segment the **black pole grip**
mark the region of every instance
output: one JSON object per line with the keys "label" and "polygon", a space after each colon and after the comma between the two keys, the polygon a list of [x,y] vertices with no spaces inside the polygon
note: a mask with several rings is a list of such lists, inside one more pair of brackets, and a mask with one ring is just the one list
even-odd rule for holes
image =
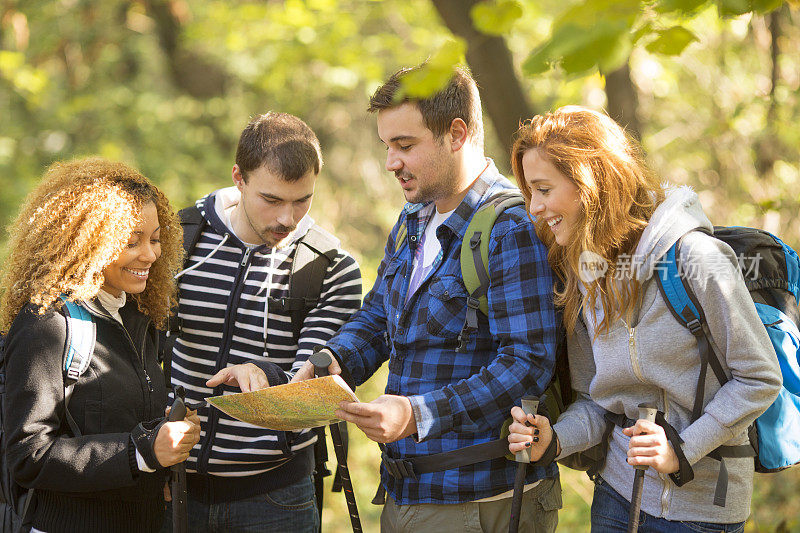
{"label": "black pole grip", "polygon": [[329,375],[329,367],[332,363],[332,358],[325,350],[318,350],[309,357],[309,361],[314,365],[314,371],[315,377],[321,377]]}
{"label": "black pole grip", "polygon": [[176,386],[174,390],[175,395],[175,399],[171,407],[168,419],[170,421],[178,421],[183,420],[186,416],[187,408],[185,402],[185,389],[181,386]]}
{"label": "black pole grip", "polygon": [[[181,462],[171,466],[171,477],[170,486],[172,498],[172,504],[173,533],[188,533],[188,507],[185,463]],[[179,421],[185,419],[187,411],[185,400],[185,389],[181,386],[176,386],[174,390],[175,398],[168,417],[169,421]]]}

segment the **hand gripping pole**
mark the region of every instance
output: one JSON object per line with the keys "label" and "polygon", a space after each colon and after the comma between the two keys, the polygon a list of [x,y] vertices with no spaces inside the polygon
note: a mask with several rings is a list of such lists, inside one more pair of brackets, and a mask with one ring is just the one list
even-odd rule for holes
{"label": "hand gripping pole", "polygon": [[[509,533],[518,533],[523,493],[527,469],[530,462],[530,449],[525,449],[515,453],[515,460],[518,464],[516,474],[513,493],[509,526]],[[539,398],[535,396],[527,396],[522,398],[521,403],[521,407],[526,414],[537,414],[539,403]]]}
{"label": "hand gripping pole", "polygon": [[[170,487],[172,500],[172,504],[173,533],[188,533],[188,511],[186,469],[184,461],[170,467],[171,473]],[[181,385],[175,388],[175,399],[173,403],[168,417],[169,421],[180,421],[185,419],[187,410],[185,403],[185,390]]]}
{"label": "hand gripping pole", "polygon": [[[358,533],[362,532],[360,520],[355,497],[347,463],[346,451],[344,447],[341,431],[338,422],[330,425],[331,434],[338,465],[338,471],[340,475],[347,505],[353,532]],[[329,374],[328,368],[332,362],[331,356],[324,351],[316,351],[309,359],[314,366],[315,377],[321,377]]]}
{"label": "hand gripping pole", "polygon": [[[631,506],[629,512],[629,520],[628,533],[634,533],[638,531],[644,477],[647,466],[636,466],[632,491]],[[639,415],[639,419],[644,419],[651,422],[655,422],[657,412],[657,408],[649,404],[643,404],[638,405]]]}

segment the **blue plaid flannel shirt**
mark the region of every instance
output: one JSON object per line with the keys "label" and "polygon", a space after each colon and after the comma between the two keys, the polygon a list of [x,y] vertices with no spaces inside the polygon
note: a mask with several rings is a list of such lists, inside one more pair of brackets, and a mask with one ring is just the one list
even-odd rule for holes
{"label": "blue plaid flannel shirt", "polygon": [[[469,335],[466,353],[456,353],[457,339],[465,320],[467,293],[462,279],[459,254],[467,224],[480,205],[492,194],[514,185],[499,174],[492,161],[451,216],[436,231],[443,250],[417,292],[406,301],[415,247],[420,240],[431,211],[422,204],[407,204],[389,237],[375,283],[360,309],[327,344],[343,364],[345,375],[360,386],[388,359],[390,369],[385,393],[409,397],[417,422],[418,434],[386,445],[386,454],[397,459],[444,452],[498,439],[510,410],[524,395],[542,395],[553,374],[557,333],[557,320],[552,297],[553,279],[545,247],[537,237],[523,207],[509,208],[498,218],[490,235],[488,317],[479,312],[479,327]],[[397,504],[461,503],[497,495],[513,488],[516,464],[503,457],[455,469],[418,475],[418,479],[395,479],[381,465],[381,482]],[[526,483],[559,475],[554,463],[546,468],[531,468]],[[408,237],[395,252],[398,230],[405,221]],[[483,195],[475,191],[489,186]]]}

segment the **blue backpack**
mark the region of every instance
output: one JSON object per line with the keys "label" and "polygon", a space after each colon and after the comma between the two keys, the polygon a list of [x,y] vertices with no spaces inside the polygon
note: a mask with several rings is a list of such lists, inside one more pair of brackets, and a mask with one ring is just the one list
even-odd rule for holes
{"label": "blue backpack", "polygon": [[[784,383],[776,400],[756,421],[750,432],[750,441],[755,453],[755,470],[764,473],[776,472],[800,463],[800,264],[797,252],[770,233],[757,229],[741,227],[715,227],[713,236],[728,244],[735,252],[759,317],[767,331],[778,358]],[[691,288],[684,278],[679,262],[681,239],[670,248],[661,261],[657,277],[659,289],[676,319],[696,336],[701,357],[701,367],[692,419],[696,420],[701,415],[706,372],[709,365],[721,385],[728,381],[711,343],[704,312]]]}
{"label": "blue backpack", "polygon": [[[67,300],[62,297],[66,324],[67,340],[65,344],[63,357],[64,401],[64,415],[73,436],[80,436],[81,432],[67,409],[72,392],[79,378],[89,366],[93,354],[96,337],[96,329],[91,314],[76,303]],[[32,516],[29,516],[35,496],[33,489],[26,490],[14,482],[6,460],[6,442],[2,420],[2,412],[5,395],[6,374],[5,367],[4,339],[0,336],[0,490],[0,533],[15,533],[29,530]]]}

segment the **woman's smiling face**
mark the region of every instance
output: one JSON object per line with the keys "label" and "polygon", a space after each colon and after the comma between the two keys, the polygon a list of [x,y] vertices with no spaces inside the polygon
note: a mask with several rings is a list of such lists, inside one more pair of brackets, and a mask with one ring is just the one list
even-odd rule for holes
{"label": "woman's smiling face", "polygon": [[574,229],[582,214],[582,205],[580,201],[579,188],[553,165],[538,149],[530,149],[524,153],[522,160],[524,178],[531,194],[529,209],[531,215],[547,223],[553,233],[557,244],[564,246],[568,243]]}
{"label": "woman's smiling face", "polygon": [[123,291],[127,293],[136,294],[144,291],[149,274],[149,270],[152,265],[161,255],[160,228],[156,206],[152,201],[145,204],[142,209],[140,218],[126,246],[115,260],[103,270],[104,280],[102,288],[115,296],[119,297]]}

